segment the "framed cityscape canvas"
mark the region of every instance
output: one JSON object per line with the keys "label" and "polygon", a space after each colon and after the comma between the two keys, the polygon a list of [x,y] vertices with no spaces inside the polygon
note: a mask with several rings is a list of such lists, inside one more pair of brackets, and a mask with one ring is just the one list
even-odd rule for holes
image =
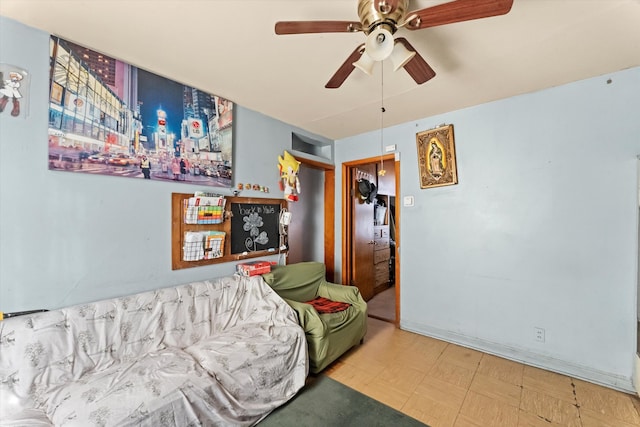
{"label": "framed cityscape canvas", "polygon": [[226,99],[168,79],[52,35],[50,45],[50,86],[48,139],[49,169],[80,173],[186,183],[228,188],[232,186],[233,118],[233,103]]}

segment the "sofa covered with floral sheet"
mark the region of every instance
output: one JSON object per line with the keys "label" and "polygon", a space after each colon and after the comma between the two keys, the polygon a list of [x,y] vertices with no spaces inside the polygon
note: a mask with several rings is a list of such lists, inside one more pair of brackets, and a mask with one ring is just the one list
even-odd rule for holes
{"label": "sofa covered with floral sheet", "polygon": [[304,385],[308,370],[307,344],[294,312],[259,276],[245,277],[235,275],[207,281],[198,282],[31,315],[11,318],[0,322],[0,425],[15,426],[55,425],[60,426],[235,426],[254,425],[274,409],[289,400]]}

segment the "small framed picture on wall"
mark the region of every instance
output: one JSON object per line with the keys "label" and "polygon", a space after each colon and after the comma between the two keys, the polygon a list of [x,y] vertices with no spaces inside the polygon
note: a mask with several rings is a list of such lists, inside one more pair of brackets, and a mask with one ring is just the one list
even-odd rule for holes
{"label": "small framed picture on wall", "polygon": [[442,125],[440,127],[417,133],[416,137],[418,156],[419,176],[421,189],[427,188],[457,184],[458,180],[457,171],[454,138],[453,125]]}

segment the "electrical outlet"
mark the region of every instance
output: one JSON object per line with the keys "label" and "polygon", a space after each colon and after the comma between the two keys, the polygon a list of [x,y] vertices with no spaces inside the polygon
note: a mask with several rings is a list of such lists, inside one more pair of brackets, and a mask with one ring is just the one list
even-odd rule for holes
{"label": "electrical outlet", "polygon": [[536,341],[544,343],[545,341],[545,329],[543,328],[538,327],[534,327],[534,337]]}

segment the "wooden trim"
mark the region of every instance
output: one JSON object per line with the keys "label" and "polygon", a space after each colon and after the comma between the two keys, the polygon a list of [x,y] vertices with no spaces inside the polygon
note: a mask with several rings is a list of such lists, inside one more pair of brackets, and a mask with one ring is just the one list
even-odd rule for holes
{"label": "wooden trim", "polygon": [[335,282],[335,169],[325,170],[325,179],[324,192],[325,196],[324,221],[324,228],[325,232],[324,243],[324,257],[326,268],[326,276],[328,281]]}
{"label": "wooden trim", "polygon": [[182,217],[183,201],[185,199],[185,195],[180,193],[172,193],[171,198],[171,230],[172,266],[172,271],[181,268],[179,265],[182,258],[182,243],[183,235],[181,231],[183,219]]}
{"label": "wooden trim", "polygon": [[313,168],[327,171],[328,170],[334,170],[335,166],[333,165],[302,157],[296,157],[296,158],[300,163]]}
{"label": "wooden trim", "polygon": [[391,153],[392,154],[387,154],[382,156],[378,156],[362,159],[346,162],[343,163],[343,166],[350,166],[350,167],[359,165],[379,162],[381,160],[395,160],[395,154]]}
{"label": "wooden trim", "polygon": [[395,243],[396,247],[395,254],[395,263],[394,267],[395,271],[395,322],[396,327],[400,327],[400,256],[401,258],[400,249],[400,211],[401,211],[400,207],[402,202],[400,192],[401,187],[400,182],[400,161],[395,159],[395,188],[396,192],[395,199],[395,207],[394,211],[395,215]]}
{"label": "wooden trim", "polygon": [[352,235],[351,229],[352,229],[350,220],[351,216],[351,195],[350,176],[351,166],[347,165],[347,163],[343,163],[342,168],[342,236],[342,272],[341,283],[346,284],[350,284],[350,273],[352,268],[351,263],[350,251]]}

